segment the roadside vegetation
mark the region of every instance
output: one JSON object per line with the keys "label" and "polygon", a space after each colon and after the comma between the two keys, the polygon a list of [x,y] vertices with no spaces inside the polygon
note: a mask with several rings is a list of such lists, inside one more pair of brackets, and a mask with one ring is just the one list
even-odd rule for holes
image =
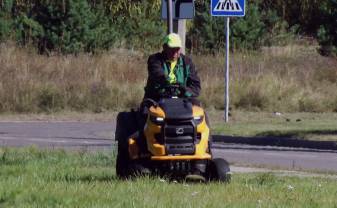
{"label": "roadside vegetation", "polygon": [[[33,49],[23,49],[7,43],[0,46],[0,112],[36,113],[43,112],[72,111],[85,111],[96,112],[124,110],[137,106],[143,96],[147,73],[146,63],[147,58],[144,53],[121,49],[114,49],[104,53],[95,55],[86,54],[45,56],[37,54]],[[337,93],[336,89],[337,71],[337,59],[321,56],[316,52],[317,44],[305,42],[283,47],[265,47],[258,51],[238,52],[232,55],[230,89],[230,102],[232,110],[280,112],[337,112]],[[224,57],[221,53],[217,55],[192,55],[202,81],[202,93],[200,98],[205,107],[209,109],[223,109],[224,104]]]}
{"label": "roadside vegetation", "polygon": [[71,152],[66,152],[62,150],[40,150],[33,148],[17,149],[0,148],[0,207],[7,207],[281,207],[336,207],[337,184],[335,179],[320,177],[308,177],[302,178],[294,176],[281,177],[271,173],[249,174],[234,174],[230,184],[212,183],[207,185],[169,181],[163,178],[154,177],[150,178],[146,177],[131,181],[118,180],[115,175],[114,166],[114,157],[111,152],[90,153],[85,151]]}

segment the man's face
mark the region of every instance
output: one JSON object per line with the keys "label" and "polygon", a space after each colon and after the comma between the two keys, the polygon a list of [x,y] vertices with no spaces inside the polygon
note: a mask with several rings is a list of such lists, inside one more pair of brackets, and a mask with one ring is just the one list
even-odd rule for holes
{"label": "man's face", "polygon": [[165,45],[164,47],[164,51],[166,55],[166,57],[167,59],[172,61],[173,60],[178,60],[178,59],[180,56],[181,52],[181,48],[171,48]]}

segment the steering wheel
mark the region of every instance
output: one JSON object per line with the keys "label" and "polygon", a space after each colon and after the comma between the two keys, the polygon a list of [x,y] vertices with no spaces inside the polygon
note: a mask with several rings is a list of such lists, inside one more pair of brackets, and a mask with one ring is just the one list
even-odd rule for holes
{"label": "steering wheel", "polygon": [[158,105],[158,103],[154,100],[149,98],[145,98],[142,103],[142,106],[149,108],[152,106],[153,106],[157,107]]}
{"label": "steering wheel", "polygon": [[186,87],[178,83],[174,84],[167,85],[164,89],[163,96],[164,97],[169,97],[167,98],[171,97],[176,96],[180,97],[184,95],[186,91]]}

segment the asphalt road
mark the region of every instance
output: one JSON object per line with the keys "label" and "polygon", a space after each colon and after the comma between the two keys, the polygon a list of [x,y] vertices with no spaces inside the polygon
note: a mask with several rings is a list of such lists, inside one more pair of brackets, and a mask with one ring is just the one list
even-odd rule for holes
{"label": "asphalt road", "polygon": [[66,121],[58,122],[45,122],[34,121],[30,122],[0,122],[0,146],[19,146],[17,147],[35,145],[40,147],[63,148],[88,148],[92,149],[99,148],[106,148],[111,149],[113,143],[115,123],[105,122],[64,122]]}
{"label": "asphalt road", "polygon": [[[112,122],[41,122],[37,121],[29,122],[2,122],[0,124],[0,146],[27,146],[34,145],[47,148],[83,148],[91,150],[112,150],[114,142],[114,132],[115,124]],[[221,157],[236,165],[251,166],[255,166],[269,168],[278,168],[292,170],[305,170],[325,172],[332,172],[337,173],[337,151],[325,151],[309,149],[260,146],[256,146],[232,144],[224,144],[218,143],[214,145],[213,153],[215,157]]]}

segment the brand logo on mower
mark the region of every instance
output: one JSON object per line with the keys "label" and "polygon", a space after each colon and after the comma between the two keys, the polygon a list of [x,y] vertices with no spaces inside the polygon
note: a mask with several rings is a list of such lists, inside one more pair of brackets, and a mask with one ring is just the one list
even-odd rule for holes
{"label": "brand logo on mower", "polygon": [[180,135],[184,133],[184,129],[182,128],[176,128],[176,134]]}

